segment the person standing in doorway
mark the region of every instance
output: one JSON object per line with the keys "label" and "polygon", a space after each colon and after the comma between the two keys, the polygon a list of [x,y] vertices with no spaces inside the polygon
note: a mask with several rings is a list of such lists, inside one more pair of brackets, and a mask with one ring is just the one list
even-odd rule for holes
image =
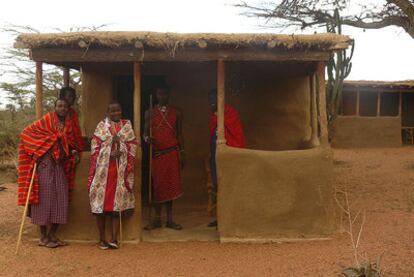
{"label": "person standing in doorway", "polygon": [[[225,133],[226,145],[233,147],[241,148],[245,148],[246,146],[245,138],[240,118],[236,109],[231,106],[226,104],[225,106],[224,117],[225,120],[224,125]],[[217,191],[218,181],[217,182],[216,159],[217,131],[217,89],[212,89],[208,95],[209,106],[211,112],[209,125],[210,133],[210,171],[213,188],[216,195]],[[217,219],[208,224],[209,227],[217,227]]]}
{"label": "person standing in doorway", "polygon": [[166,227],[176,230],[181,230],[182,226],[174,222],[173,217],[173,201],[179,198],[183,195],[180,170],[180,163],[183,167],[184,155],[184,149],[182,131],[182,116],[179,110],[169,105],[170,88],[166,85],[161,85],[156,88],[155,95],[158,104],[145,112],[145,121],[144,142],[152,144],[153,148],[152,159],[152,180],[153,194],[155,205],[156,218],[143,229],[147,230],[151,230],[162,227],[161,214],[162,206],[165,205],[167,217]]}

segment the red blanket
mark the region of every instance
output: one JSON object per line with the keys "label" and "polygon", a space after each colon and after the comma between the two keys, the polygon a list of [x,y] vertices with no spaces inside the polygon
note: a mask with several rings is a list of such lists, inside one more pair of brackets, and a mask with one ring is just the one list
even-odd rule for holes
{"label": "red blanket", "polygon": [[[225,127],[225,136],[227,146],[242,148],[246,148],[246,144],[243,130],[241,122],[237,111],[232,107],[226,104],[225,109],[225,113],[224,117],[225,121],[224,123]],[[210,118],[210,124],[209,122],[210,132],[210,139],[212,138],[215,131],[217,127],[217,114],[212,114]]]}
{"label": "red blanket", "polygon": [[174,200],[180,197],[183,193],[181,179],[179,154],[178,150],[177,127],[177,110],[171,107],[166,110],[166,112],[162,112],[157,105],[152,112],[152,120],[151,124],[152,128],[152,136],[154,141],[153,146],[154,152],[167,149],[173,149],[169,152],[158,156],[154,155],[152,162],[152,177],[155,202],[160,203]]}
{"label": "red blanket", "polygon": [[82,134],[78,118],[76,111],[72,108],[69,108],[67,119],[70,123],[72,125],[73,139],[73,144],[74,142],[73,148],[80,152],[83,151],[85,146],[82,138]]}
{"label": "red blanket", "polygon": [[[60,139],[61,145],[66,155],[70,154],[70,148],[73,148],[75,144],[72,130],[72,126],[67,117],[63,131],[57,131],[58,121],[56,113],[52,112],[47,114],[37,121],[25,128],[20,135],[20,140],[18,158],[18,204],[23,205],[25,204],[29,187],[34,165],[38,159],[44,155],[50,149],[55,160],[59,160],[60,151],[56,142]],[[37,172],[35,175],[32,191],[28,202],[32,204],[38,203],[39,199],[38,197],[39,187]],[[73,179],[73,176],[68,176],[71,174],[65,170],[68,179]],[[73,189],[73,182],[69,184],[69,188]]]}
{"label": "red blanket", "polygon": [[[71,148],[75,149],[76,150],[80,153],[83,151],[85,146],[82,137],[82,135],[78,118],[76,111],[73,108],[69,108],[68,114],[66,120],[71,124],[72,136],[73,138]],[[75,157],[71,156],[70,156],[66,162],[65,165],[65,172],[67,172],[68,183],[71,184],[72,189],[74,187],[75,177],[76,164]],[[71,197],[71,193],[69,196]],[[79,155],[80,158],[80,154]]]}

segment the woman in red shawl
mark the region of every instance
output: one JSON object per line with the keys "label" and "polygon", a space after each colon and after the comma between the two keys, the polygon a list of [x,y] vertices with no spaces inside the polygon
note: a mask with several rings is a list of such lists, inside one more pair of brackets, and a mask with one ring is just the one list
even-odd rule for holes
{"label": "woman in red shawl", "polygon": [[[137,146],[137,141],[130,121],[121,119],[122,111],[121,107],[119,103],[114,103],[109,104],[106,118],[98,123],[92,139],[90,172],[88,180],[89,194],[91,210],[97,219],[97,224],[100,236],[99,248],[103,250],[110,248],[117,249],[118,245],[117,237],[120,224],[119,214],[123,217],[132,213],[135,206],[135,200],[133,192],[135,155]],[[112,232],[112,237],[111,241],[107,242],[105,232],[106,217],[111,218]]]}
{"label": "woman in red shawl", "polygon": [[[241,122],[238,114],[236,110],[231,106],[226,104],[224,114],[224,124],[226,145],[233,147],[241,148],[245,148],[246,146],[245,138]],[[209,92],[209,96],[208,96],[211,113],[209,125],[210,133],[210,171],[212,183],[217,192],[217,185],[216,158],[217,127],[217,92],[215,88]],[[210,227],[217,227],[217,219],[208,225]]]}
{"label": "woman in red shawl", "polygon": [[37,171],[35,175],[32,192],[29,199],[30,207],[30,215],[32,223],[40,226],[41,236],[38,245],[53,248],[67,244],[57,238],[56,234],[59,224],[67,224],[69,193],[70,185],[67,180],[73,179],[72,172],[65,170],[67,168],[66,164],[75,145],[73,136],[72,127],[67,117],[68,109],[68,105],[65,100],[59,99],[55,103],[55,111],[47,114],[37,121],[25,128],[22,132],[20,138],[18,164],[18,205],[24,205],[27,198],[28,190],[35,163],[37,163]]}

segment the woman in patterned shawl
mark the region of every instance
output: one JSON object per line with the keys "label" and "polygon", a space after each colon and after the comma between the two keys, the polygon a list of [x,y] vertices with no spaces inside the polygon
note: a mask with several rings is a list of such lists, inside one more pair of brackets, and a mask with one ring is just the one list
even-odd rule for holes
{"label": "woman in patterned shawl", "polygon": [[[97,221],[100,237],[99,248],[104,250],[110,248],[118,249],[118,244],[117,240],[119,227],[119,214],[129,214],[134,210],[135,202],[133,191],[135,154],[137,146],[137,141],[130,121],[121,119],[122,110],[119,103],[111,103],[108,107],[108,113],[105,119],[98,123],[93,136],[91,146],[91,163],[90,172],[88,180],[90,204],[92,213],[97,216]],[[106,216],[110,218],[112,222],[112,237],[108,243],[105,236],[105,220]]]}

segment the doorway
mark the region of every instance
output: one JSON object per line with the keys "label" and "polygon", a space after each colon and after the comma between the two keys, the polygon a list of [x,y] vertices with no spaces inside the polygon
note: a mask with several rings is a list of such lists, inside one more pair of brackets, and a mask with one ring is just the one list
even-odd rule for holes
{"label": "doorway", "polygon": [[[183,226],[183,230],[177,231],[165,228],[157,229],[150,232],[143,230],[142,236],[144,241],[187,241],[191,240],[202,241],[218,240],[216,229],[206,227],[210,220],[207,210],[207,190],[205,180],[205,169],[203,160],[208,156],[208,134],[201,135],[206,138],[206,142],[200,142],[197,136],[200,128],[208,133],[208,112],[199,112],[201,107],[208,111],[207,96],[200,104],[200,98],[194,92],[194,79],[182,79],[182,75],[172,76],[176,70],[171,66],[170,70],[157,70],[148,74],[143,74],[141,80],[141,135],[144,130],[145,111],[149,109],[150,103],[150,95],[154,95],[155,90],[158,85],[167,84],[172,88],[171,105],[178,107],[184,112],[184,136],[186,152],[190,152],[186,156],[186,165],[182,172],[182,177],[184,196],[174,202],[174,220]],[[133,106],[134,88],[132,75],[115,76],[114,83],[114,98],[122,105],[124,118],[133,120]],[[141,184],[142,226],[148,224],[150,216],[149,211],[149,146],[143,143],[141,147],[142,154],[141,171]],[[205,118],[205,122],[198,122],[198,116]],[[194,109],[198,109],[199,115],[194,116]],[[163,207],[162,215],[165,216],[165,208]],[[152,218],[155,212],[152,208]],[[200,151],[200,147],[207,149]],[[152,105],[156,104],[155,98]],[[145,69],[151,69],[149,65]]]}

